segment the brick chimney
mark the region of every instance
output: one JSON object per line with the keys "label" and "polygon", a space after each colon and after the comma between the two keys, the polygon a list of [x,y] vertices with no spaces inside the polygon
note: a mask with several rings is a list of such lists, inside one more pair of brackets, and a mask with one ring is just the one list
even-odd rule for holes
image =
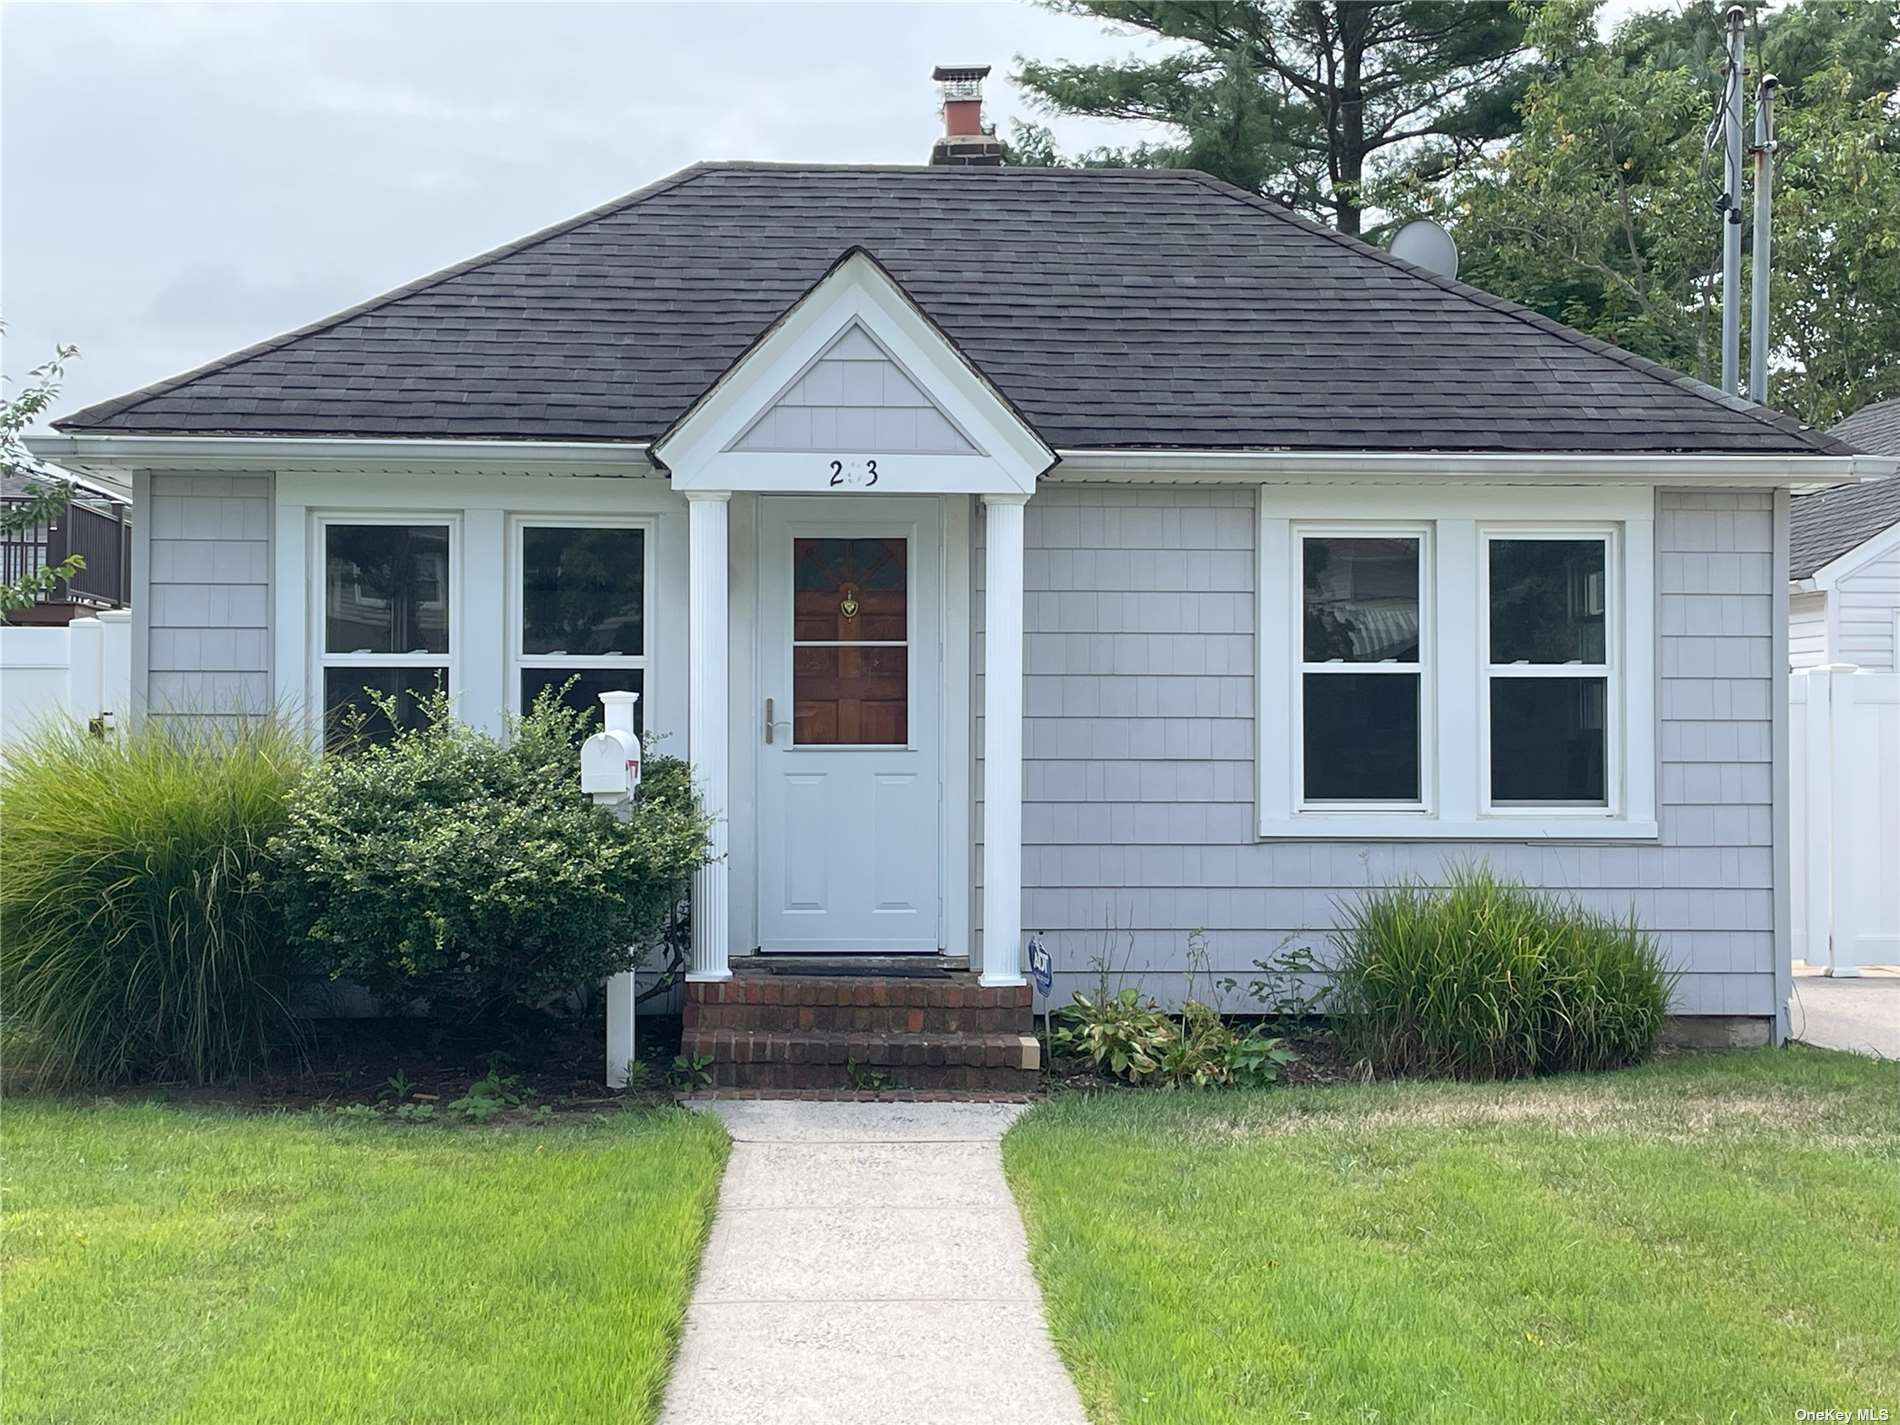
{"label": "brick chimney", "polygon": [[986,128],[982,118],[982,81],[990,74],[991,66],[940,66],[933,69],[932,78],[941,88],[944,135],[933,144],[930,160],[931,165],[1001,167],[1003,162],[1001,145],[995,137],[993,126]]}

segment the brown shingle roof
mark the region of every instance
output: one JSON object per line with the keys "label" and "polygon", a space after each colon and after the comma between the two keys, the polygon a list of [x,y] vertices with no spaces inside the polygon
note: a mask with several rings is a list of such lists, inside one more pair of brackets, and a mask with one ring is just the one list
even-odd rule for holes
{"label": "brown shingle roof", "polygon": [[290,334],[54,423],[65,431],[647,441],[659,434],[851,245],[865,246],[1053,446],[1418,451],[1842,453],[1840,442],[1474,289],[1436,277],[1207,176],[1185,171],[822,167],[700,164],[594,211]]}

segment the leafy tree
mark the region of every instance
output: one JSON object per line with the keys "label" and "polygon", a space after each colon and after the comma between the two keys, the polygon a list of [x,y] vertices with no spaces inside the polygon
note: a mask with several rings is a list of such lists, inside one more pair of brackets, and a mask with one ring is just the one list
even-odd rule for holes
{"label": "leafy tree", "polygon": [[[1524,16],[1501,0],[1049,0],[1057,11],[1106,20],[1174,43],[1163,55],[1102,64],[1049,63],[1019,57],[1016,81],[1049,113],[1156,121],[1180,132],[1179,142],[1091,151],[1074,160],[1086,164],[1194,167],[1256,192],[1273,194],[1349,233],[1359,233],[1376,167],[1417,166],[1435,177],[1454,172],[1516,126],[1514,106],[1531,73],[1523,47]],[[1051,162],[1059,159],[1047,128],[1022,126],[1005,156],[1012,162]]]}
{"label": "leafy tree", "polygon": [[1817,425],[1828,425],[1868,403],[1900,395],[1900,116],[1891,93],[1855,100],[1862,74],[1838,64],[1808,78],[1802,102],[1788,109],[1778,128],[1779,149],[1773,211],[1774,245],[1771,278],[1771,403]]}
{"label": "leafy tree", "polygon": [[[70,484],[37,480],[40,467],[24,445],[24,433],[57,397],[65,363],[77,355],[76,347],[58,346],[52,359],[29,372],[27,388],[11,400],[0,404],[0,469],[9,477],[28,476],[27,497],[22,503],[0,506],[0,540],[12,540],[60,516],[70,503]],[[31,606],[85,568],[82,556],[72,554],[59,564],[41,567],[0,585],[0,617]]]}
{"label": "leafy tree", "polygon": [[[1599,0],[1553,0],[1534,16],[1527,37],[1552,64],[1522,98],[1520,132],[1507,148],[1445,183],[1417,183],[1410,196],[1391,195],[1399,211],[1430,211],[1452,225],[1464,257],[1463,278],[1601,338],[1709,380],[1719,368],[1719,229],[1713,205],[1722,183],[1718,160],[1705,154],[1702,137],[1719,88],[1721,20],[1714,4],[1698,4],[1678,14],[1638,14],[1605,38],[1595,24]],[[1900,389],[1900,122],[1890,89],[1900,70],[1893,43],[1877,44],[1881,24],[1892,34],[1896,0],[1809,0],[1759,18],[1756,48],[1773,66],[1786,60],[1774,205],[1772,403],[1818,425]]]}

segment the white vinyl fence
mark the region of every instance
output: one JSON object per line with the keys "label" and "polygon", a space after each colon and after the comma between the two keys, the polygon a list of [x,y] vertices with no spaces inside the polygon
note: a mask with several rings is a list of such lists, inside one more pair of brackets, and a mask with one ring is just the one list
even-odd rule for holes
{"label": "white vinyl fence", "polygon": [[1857,975],[1864,966],[1900,964],[1900,673],[1867,671],[1848,665],[1830,665],[1791,673],[1791,799],[1793,948],[1795,958],[1838,975]]}
{"label": "white vinyl fence", "polygon": [[0,751],[39,723],[62,715],[85,725],[105,716],[109,725],[122,725],[127,715],[130,692],[131,611],[110,609],[92,617],[76,619],[66,626],[0,627]]}

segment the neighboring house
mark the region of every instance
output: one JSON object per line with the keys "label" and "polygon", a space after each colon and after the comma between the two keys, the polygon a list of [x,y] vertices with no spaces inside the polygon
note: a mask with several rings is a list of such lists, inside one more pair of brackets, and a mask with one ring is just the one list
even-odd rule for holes
{"label": "neighboring house", "polygon": [[[1094,961],[1178,998],[1190,931],[1205,931],[1215,973],[1240,977],[1285,945],[1322,946],[1344,896],[1474,858],[1654,929],[1683,973],[1677,1009],[1734,1038],[1780,1036],[1789,992],[1786,651],[1789,490],[1891,472],[1887,462],[1189,171],[1007,170],[956,163],[922,168],[699,164],[608,205],[282,337],[60,421],[43,454],[132,476],[141,502],[133,680],[154,710],[198,717],[345,703],[364,685],[417,690],[445,677],[466,717],[489,726],[547,682],[639,690],[644,730],[690,756],[719,822],[716,861],[695,882],[692,1006],[735,1008],[726,981],[761,951],[967,953],[998,1004],[1021,1007],[1025,935],[1039,931],[1055,960],[1057,1000],[1095,980]],[[763,1016],[700,1042],[721,1056],[766,1055]]]}
{"label": "neighboring house", "polygon": [[[1900,480],[1884,480],[1800,496],[1793,501],[1789,659],[1796,670],[1831,663],[1885,671],[1900,669]],[[1900,397],[1865,407],[1832,428],[1832,434],[1862,451],[1900,457]]]}
{"label": "neighboring house", "polygon": [[29,502],[36,487],[63,482],[73,487],[69,505],[57,518],[0,537],[0,582],[10,583],[78,553],[85,565],[69,583],[25,609],[15,611],[6,618],[12,625],[64,625],[77,618],[130,603],[131,493],[129,486],[49,466],[0,471],[0,506],[17,507]]}

